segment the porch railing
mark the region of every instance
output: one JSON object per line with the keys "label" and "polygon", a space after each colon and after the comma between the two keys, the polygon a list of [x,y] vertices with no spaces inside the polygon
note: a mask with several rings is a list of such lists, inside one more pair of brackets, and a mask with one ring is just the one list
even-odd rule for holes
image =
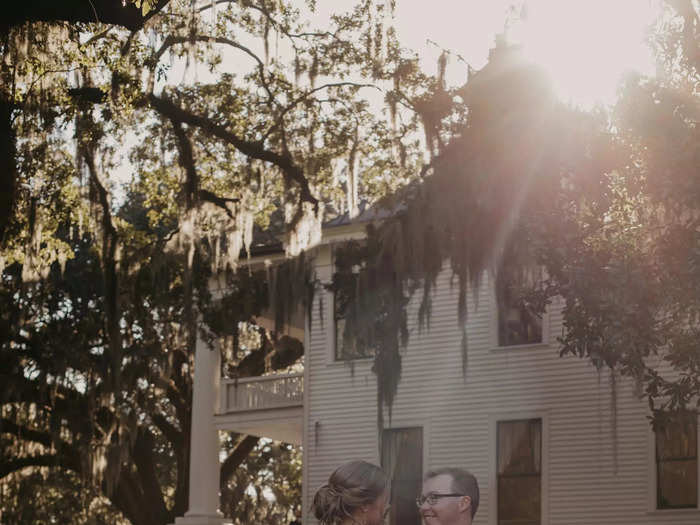
{"label": "porch railing", "polygon": [[294,373],[236,379],[223,379],[221,383],[221,413],[229,413],[234,412],[298,406],[303,405],[303,373]]}

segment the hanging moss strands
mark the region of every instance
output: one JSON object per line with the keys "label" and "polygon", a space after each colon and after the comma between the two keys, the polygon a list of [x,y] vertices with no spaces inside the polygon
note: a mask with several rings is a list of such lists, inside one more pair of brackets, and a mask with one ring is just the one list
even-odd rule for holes
{"label": "hanging moss strands", "polygon": [[[286,327],[293,325],[293,318],[303,312],[309,314],[313,301],[316,284],[312,261],[303,251],[298,257],[283,260],[262,268],[243,265],[235,271],[230,271],[216,279],[223,290],[220,297],[202,296],[199,305],[212,349],[218,348],[222,355],[221,365],[224,377],[238,377],[254,365],[265,361],[265,370],[283,368],[296,362],[304,353],[303,342],[286,335]],[[241,338],[251,341],[250,331],[258,332],[256,348],[263,352],[251,352],[251,347],[241,354]],[[260,318],[271,319],[273,324],[260,324]]]}
{"label": "hanging moss strands", "polygon": [[[401,356],[399,350],[408,340],[406,306],[416,290],[421,290],[418,314],[419,328],[430,324],[431,298],[438,276],[448,261],[458,288],[457,321],[462,331],[461,353],[465,380],[468,374],[468,336],[466,329],[469,290],[473,294],[475,305],[478,288],[486,270],[496,279],[500,272],[526,271],[538,264],[537,253],[544,240],[552,210],[557,206],[564,178],[574,187],[585,182],[586,170],[573,171],[572,166],[591,167],[585,152],[595,127],[594,119],[558,103],[541,71],[521,61],[517,49],[496,46],[485,69],[473,75],[459,93],[467,107],[467,118],[452,141],[441,147],[434,132],[425,131],[439,153],[432,161],[432,174],[415,182],[379,204],[392,210],[390,219],[368,227],[366,245],[351,244],[337,252],[338,269],[332,285],[344,308],[345,332],[356,335],[355,342],[376,341],[374,371],[377,376],[377,421],[379,430],[383,429],[383,408],[391,409],[401,375]],[[541,312],[550,298],[544,290],[538,290],[537,303]]]}

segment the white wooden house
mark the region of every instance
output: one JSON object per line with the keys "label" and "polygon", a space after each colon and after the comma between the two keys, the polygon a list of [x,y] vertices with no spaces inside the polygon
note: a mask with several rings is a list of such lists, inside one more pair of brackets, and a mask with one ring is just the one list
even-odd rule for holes
{"label": "white wooden house", "polygon": [[[468,366],[464,376],[460,348],[462,333],[457,321],[457,290],[450,287],[450,270],[445,268],[438,281],[429,329],[417,330],[417,297],[409,309],[410,340],[402,354],[403,368],[390,422],[386,416],[382,450],[378,450],[376,381],[370,357],[347,360],[338,346],[332,293],[319,286],[312,316],[304,321],[305,365],[303,374],[222,383],[218,375],[218,353],[197,347],[189,513],[176,523],[199,525],[223,522],[217,513],[218,455],[216,432],[225,428],[303,445],[303,524],[315,523],[308,511],[315,490],[339,464],[350,459],[365,459],[383,465],[393,476],[392,524],[419,524],[413,501],[420,488],[420,477],[429,469],[455,465],[469,469],[478,478],[482,495],[475,525],[641,525],[696,525],[700,523],[697,424],[655,436],[648,422],[648,408],[629,382],[618,380],[614,416],[609,372],[599,372],[587,361],[559,355],[556,338],[562,329],[561,305],[552,304],[540,322],[524,327],[515,310],[498,312],[493,283],[486,276],[478,293],[478,306],[471,302],[467,324]],[[321,281],[328,282],[333,272],[333,246],[340,241],[363,236],[363,224],[353,223],[325,229],[322,243],[315,250],[316,272]]]}

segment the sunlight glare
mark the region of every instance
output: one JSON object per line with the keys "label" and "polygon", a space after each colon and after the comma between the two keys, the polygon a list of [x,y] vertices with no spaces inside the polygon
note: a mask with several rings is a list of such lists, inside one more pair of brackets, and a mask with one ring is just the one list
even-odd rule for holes
{"label": "sunlight glare", "polygon": [[544,67],[550,75],[559,95],[563,100],[584,108],[589,108],[598,103],[609,105],[615,102],[617,85],[625,72],[633,70],[646,75],[654,74],[653,61],[650,50],[644,41],[646,29],[653,20],[658,3],[650,0],[530,0],[525,3],[525,18],[510,28],[507,38],[512,42],[522,44],[525,56]]}
{"label": "sunlight glare", "polygon": [[462,85],[466,79],[466,66],[458,60],[456,54],[473,68],[480,69],[487,63],[489,49],[493,47],[495,35],[503,31],[505,18],[514,0],[432,0],[428,9],[425,3],[412,0],[398,0],[396,4],[396,28],[398,36],[403,46],[417,53],[423,70],[435,74],[437,61],[443,48],[455,53],[450,57],[451,65],[447,70],[447,84],[453,86]]}

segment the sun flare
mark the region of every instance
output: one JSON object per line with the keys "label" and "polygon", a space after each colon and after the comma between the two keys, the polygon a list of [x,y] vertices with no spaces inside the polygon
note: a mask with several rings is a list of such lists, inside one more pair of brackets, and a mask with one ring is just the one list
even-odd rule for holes
{"label": "sun flare", "polygon": [[617,86],[624,73],[630,71],[648,74],[653,73],[653,62],[649,48],[645,43],[645,34],[656,13],[657,5],[653,0],[529,0],[523,3],[522,16],[508,31],[509,41],[522,44],[526,57],[544,67],[551,76],[555,89],[561,98],[579,106],[589,108],[596,104],[611,104],[615,101]]}

